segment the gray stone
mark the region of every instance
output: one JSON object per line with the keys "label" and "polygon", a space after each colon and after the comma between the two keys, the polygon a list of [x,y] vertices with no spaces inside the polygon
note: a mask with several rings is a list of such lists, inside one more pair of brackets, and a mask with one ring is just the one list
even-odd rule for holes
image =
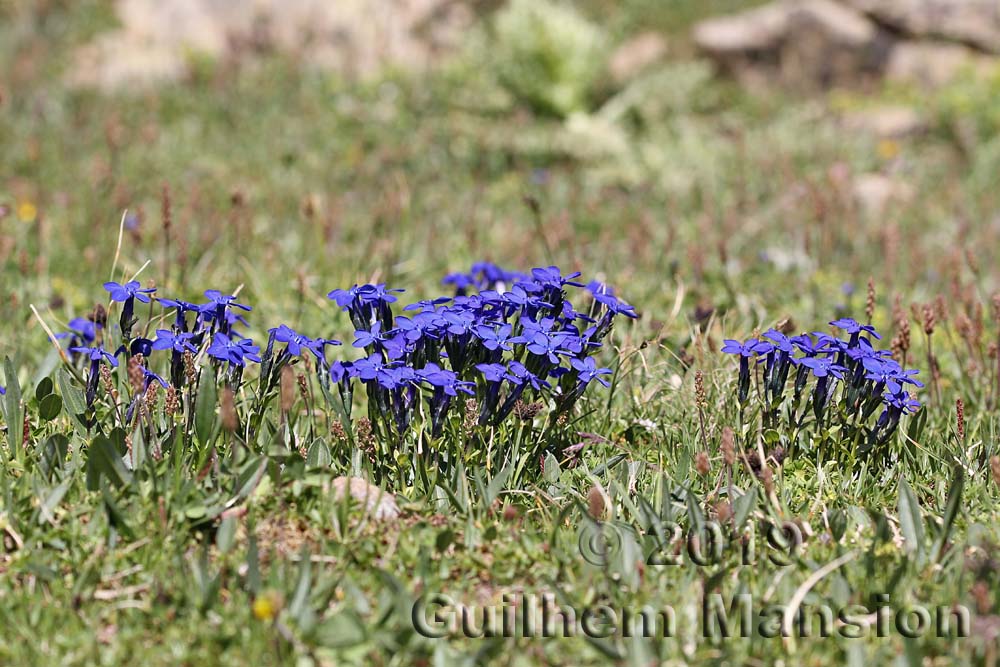
{"label": "gray stone", "polygon": [[746,83],[754,84],[763,79],[800,87],[825,87],[858,81],[859,77],[877,70],[881,56],[879,31],[876,24],[862,14],[831,0],[780,0],[770,4],[733,15],[709,19],[696,25],[693,35],[699,49],[714,59],[721,67]]}
{"label": "gray stone", "polygon": [[869,133],[880,139],[898,139],[920,133],[927,129],[927,123],[914,108],[903,106],[885,106],[848,113],[844,117],[844,126],[849,129]]}
{"label": "gray stone", "polygon": [[981,50],[993,53],[1000,53],[1000,3],[996,0],[840,0],[846,4],[872,17],[880,23],[896,31],[918,38],[933,38],[967,44]]}
{"label": "gray stone", "polygon": [[644,32],[626,41],[615,50],[609,60],[608,70],[612,78],[616,83],[621,84],[633,78],[642,71],[663,58],[667,51],[667,43],[663,36],[654,32]]}
{"label": "gray stone", "polygon": [[111,88],[156,83],[185,76],[194,55],[220,60],[240,60],[269,50],[289,54],[307,65],[337,70],[351,76],[369,76],[389,64],[409,69],[426,67],[440,55],[456,48],[475,16],[467,4],[450,0],[118,0],[116,6],[122,28],[100,35],[76,53],[70,81],[79,85]]}
{"label": "gray stone", "polygon": [[396,519],[399,514],[399,509],[394,496],[361,478],[341,476],[332,480],[334,502],[343,502],[348,495],[358,504],[374,519],[379,520]]}
{"label": "gray stone", "polygon": [[930,88],[936,88],[948,83],[963,71],[984,71],[995,64],[995,59],[976,52],[967,46],[949,43],[924,41],[900,41],[891,48],[885,69],[885,75],[888,80],[902,83],[915,84]]}

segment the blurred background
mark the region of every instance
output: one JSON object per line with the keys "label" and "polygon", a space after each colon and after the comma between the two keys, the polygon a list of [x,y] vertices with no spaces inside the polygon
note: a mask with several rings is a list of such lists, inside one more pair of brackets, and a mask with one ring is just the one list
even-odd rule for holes
{"label": "blurred background", "polygon": [[[996,285],[1000,151],[1000,8],[992,0],[579,0],[253,0],[0,0],[0,314],[10,327],[37,327],[26,306],[32,302],[57,324],[92,307],[112,269],[160,286],[161,292],[191,298],[208,288],[243,289],[271,322],[329,321],[328,290],[372,279],[434,292],[442,275],[483,257],[516,269],[550,263],[606,278],[644,313],[637,335],[669,341],[690,324],[729,314],[750,326],[786,315],[819,321],[862,307],[869,276],[887,305],[944,297],[973,311]],[[0,353],[21,344],[5,335]]]}

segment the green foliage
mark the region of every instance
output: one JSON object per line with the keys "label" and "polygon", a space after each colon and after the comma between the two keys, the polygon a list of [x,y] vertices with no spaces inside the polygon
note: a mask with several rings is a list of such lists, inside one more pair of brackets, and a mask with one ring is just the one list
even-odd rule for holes
{"label": "green foliage", "polygon": [[538,110],[564,117],[576,111],[587,111],[594,85],[603,72],[609,40],[598,25],[593,24],[562,0],[512,0],[495,18],[493,41],[489,44],[489,58],[503,84],[517,97]]}

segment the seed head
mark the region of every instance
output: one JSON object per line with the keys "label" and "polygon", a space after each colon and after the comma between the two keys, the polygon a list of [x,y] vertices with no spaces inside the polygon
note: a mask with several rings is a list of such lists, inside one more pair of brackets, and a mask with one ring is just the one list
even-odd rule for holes
{"label": "seed head", "polygon": [[965,426],[964,403],[961,397],[956,399],[956,427],[959,441],[964,443],[965,439]]}
{"label": "seed head", "polygon": [[595,484],[590,489],[587,496],[588,504],[588,511],[594,520],[601,520],[604,516],[606,509],[604,497],[599,487]]}
{"label": "seed head", "polygon": [[223,428],[228,432],[232,433],[237,429],[238,421],[235,403],[235,397],[232,387],[226,386],[223,390],[221,397],[220,413]]}
{"label": "seed head", "polygon": [[994,481],[997,486],[1000,487],[1000,455],[995,455],[991,457],[990,462],[991,473]]}
{"label": "seed head", "polygon": [[876,302],[876,295],[874,281],[872,277],[869,277],[867,285],[867,294],[866,307],[865,311],[868,323],[871,323],[874,314]]}
{"label": "seed head", "polygon": [[722,453],[724,462],[728,466],[733,466],[736,460],[735,443],[734,434],[731,428],[727,426],[723,429],[720,448]]}
{"label": "seed head", "polygon": [[922,306],[922,325],[925,334],[929,336],[934,333],[937,317],[936,309],[932,303],[927,303]]}
{"label": "seed head", "polygon": [[707,402],[702,370],[695,373],[695,391],[696,403],[699,408],[702,409],[706,408],[708,404]]}
{"label": "seed head", "polygon": [[127,367],[127,377],[133,393],[133,396],[137,396],[143,393],[144,376],[143,361],[144,358],[142,354],[136,354],[129,359]]}
{"label": "seed head", "polygon": [[173,385],[169,385],[167,390],[165,402],[165,410],[168,415],[178,414],[180,411],[180,403],[178,391]]}
{"label": "seed head", "polygon": [[291,409],[294,403],[295,397],[295,383],[294,372],[290,366],[284,366],[281,371],[280,382],[280,409],[282,413],[287,414]]}
{"label": "seed head", "polygon": [[706,476],[711,472],[711,466],[708,454],[704,451],[698,451],[695,457],[695,468],[699,475]]}

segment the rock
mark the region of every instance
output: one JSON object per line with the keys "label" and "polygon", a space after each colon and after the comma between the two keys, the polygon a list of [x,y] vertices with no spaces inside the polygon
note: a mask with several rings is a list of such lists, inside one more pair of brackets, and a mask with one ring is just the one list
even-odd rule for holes
{"label": "rock", "polygon": [[610,57],[608,67],[609,72],[612,78],[616,83],[621,84],[633,78],[643,70],[663,58],[667,50],[666,40],[660,34],[653,32],[644,32],[628,40],[619,46]]}
{"label": "rock", "polygon": [[891,203],[899,204],[908,202],[913,196],[912,188],[906,184],[880,173],[859,174],[853,181],[853,193],[855,202],[862,213],[875,217],[882,215]]}
{"label": "rock", "polygon": [[305,64],[337,70],[351,76],[369,76],[388,64],[412,69],[425,67],[457,46],[475,17],[468,5],[450,0],[169,0],[118,0],[116,8],[122,28],[99,36],[76,53],[69,81],[82,86],[96,86],[108,89],[161,82],[182,77],[188,72],[192,56],[238,61],[265,52],[281,52],[301,59]]}
{"label": "rock", "polygon": [[832,0],[781,0],[734,15],[706,20],[695,26],[694,35],[695,44],[726,70],[747,83],[758,83],[762,78],[797,87],[825,87],[850,83],[877,70],[883,53],[883,41],[876,25],[862,14]]}
{"label": "rock", "polygon": [[918,38],[933,38],[966,44],[987,52],[1000,54],[1000,4],[995,0],[841,0],[846,4],[864,13],[895,32]]}
{"label": "rock", "polygon": [[964,70],[976,71],[989,69],[995,61],[991,58],[982,55],[963,45],[938,42],[904,41],[895,44],[890,52],[885,69],[885,75],[888,80],[901,83],[916,84],[929,88],[936,88],[948,83]]}
{"label": "rock", "polygon": [[844,118],[844,124],[847,129],[869,133],[880,139],[898,139],[920,133],[927,129],[927,123],[916,110],[910,107],[902,106],[886,106],[849,113]]}
{"label": "rock", "polygon": [[717,58],[740,57],[749,54],[770,51],[776,48],[788,30],[789,8],[787,2],[777,2],[736,14],[707,19],[695,25],[693,35],[695,43],[699,49]]}
{"label": "rock", "polygon": [[399,514],[399,509],[394,496],[361,478],[341,476],[332,480],[333,492],[333,498],[335,502],[343,502],[347,494],[367,512],[373,519],[380,520],[396,519]]}

